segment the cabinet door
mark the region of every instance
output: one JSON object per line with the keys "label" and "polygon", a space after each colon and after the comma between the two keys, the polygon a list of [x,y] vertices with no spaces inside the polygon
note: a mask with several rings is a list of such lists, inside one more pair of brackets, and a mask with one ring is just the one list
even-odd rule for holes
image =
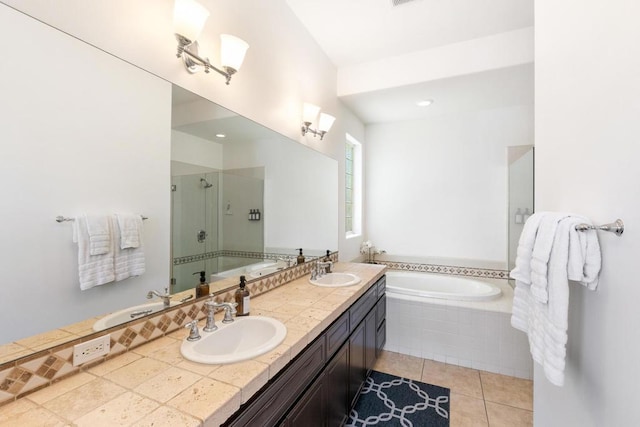
{"label": "cabinet door", "polygon": [[369,374],[375,363],[376,359],[376,333],[377,335],[376,310],[373,308],[365,318],[365,370],[366,373],[365,376]]}
{"label": "cabinet door", "polygon": [[361,322],[354,330],[349,340],[349,397],[350,407],[353,407],[358,394],[366,378],[367,372],[366,366],[365,345],[365,322]]}
{"label": "cabinet door", "polygon": [[324,385],[323,376],[320,376],[304,394],[300,401],[296,404],[287,417],[286,425],[289,427],[326,427],[326,397],[324,391]]}
{"label": "cabinet door", "polygon": [[328,365],[324,375],[325,390],[327,401],[327,407],[328,427],[338,427],[343,425],[346,421],[348,417],[350,406],[350,402],[348,394],[349,382],[349,344],[345,342]]}

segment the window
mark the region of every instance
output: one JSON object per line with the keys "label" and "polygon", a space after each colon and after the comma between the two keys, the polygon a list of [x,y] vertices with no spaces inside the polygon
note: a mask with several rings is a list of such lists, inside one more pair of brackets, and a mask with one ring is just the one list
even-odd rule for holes
{"label": "window", "polygon": [[345,145],[345,230],[347,237],[361,234],[361,190],[362,186],[361,171],[361,144],[347,133]]}

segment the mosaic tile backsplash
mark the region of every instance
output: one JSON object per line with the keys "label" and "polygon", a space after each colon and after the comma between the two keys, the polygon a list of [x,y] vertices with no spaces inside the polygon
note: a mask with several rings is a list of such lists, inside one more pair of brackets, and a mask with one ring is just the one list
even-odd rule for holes
{"label": "mosaic tile backsplash", "polygon": [[[7,363],[0,364],[0,405],[6,404],[35,391],[53,384],[63,378],[75,374],[119,355],[138,346],[177,330],[193,319],[201,319],[205,317],[204,298],[196,301],[189,301],[154,315],[81,338],[49,349],[43,350]],[[252,296],[256,296],[310,273],[316,261],[311,260],[278,273],[248,282],[247,287]],[[76,367],[73,366],[73,345],[110,333],[111,348],[108,355]],[[219,293],[213,297],[218,302],[233,301],[235,289],[225,292]],[[338,262],[338,252],[331,254],[332,261]]]}

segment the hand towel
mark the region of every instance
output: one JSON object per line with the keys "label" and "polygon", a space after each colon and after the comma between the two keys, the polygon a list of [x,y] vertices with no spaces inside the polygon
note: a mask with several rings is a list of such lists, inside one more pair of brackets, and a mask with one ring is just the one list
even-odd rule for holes
{"label": "hand towel", "polygon": [[[531,259],[531,292],[532,296],[542,303],[548,302],[547,277],[547,271],[552,248],[555,240],[558,223],[569,216],[569,214],[563,213],[545,212],[541,220],[534,246]],[[568,248],[568,240],[564,243]]]}
{"label": "hand towel", "polygon": [[89,237],[89,247],[90,255],[99,255],[108,253],[111,247],[111,233],[109,217],[106,215],[85,215],[86,221],[86,225]]}
{"label": "hand towel", "polygon": [[90,250],[90,239],[87,224],[87,215],[80,215],[75,218],[73,225],[73,239],[78,245],[78,258],[79,280],[81,290],[86,290],[106,283],[113,282],[115,278],[114,257],[113,239],[110,239],[110,245],[107,249],[106,253],[97,255],[91,255]]}
{"label": "hand towel", "polygon": [[[140,230],[138,246],[134,248],[135,247],[122,248],[121,236],[122,234],[118,222],[114,216],[113,220],[116,230],[115,234],[116,238],[114,263],[115,269],[115,280],[120,281],[132,277],[139,276],[145,273],[146,269],[145,264],[145,257],[142,230],[141,228]],[[138,216],[141,223],[142,221],[141,216]]]}
{"label": "hand towel", "polygon": [[140,214],[126,213],[120,213],[116,215],[120,232],[120,249],[137,248],[140,246],[141,236],[143,226],[142,219]]}

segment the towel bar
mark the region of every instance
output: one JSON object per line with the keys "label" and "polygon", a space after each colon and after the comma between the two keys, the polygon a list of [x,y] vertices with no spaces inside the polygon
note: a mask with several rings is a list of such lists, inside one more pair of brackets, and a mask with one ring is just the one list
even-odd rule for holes
{"label": "towel bar", "polygon": [[[75,219],[62,216],[57,216],[55,220],[59,223],[71,221],[75,221]],[[141,215],[142,220],[147,220],[148,218],[148,217]]]}
{"label": "towel bar", "polygon": [[624,224],[621,219],[617,219],[615,222],[598,226],[596,226],[584,223],[576,225],[575,228],[577,231],[598,230],[613,232],[618,236],[622,235],[624,231]]}

